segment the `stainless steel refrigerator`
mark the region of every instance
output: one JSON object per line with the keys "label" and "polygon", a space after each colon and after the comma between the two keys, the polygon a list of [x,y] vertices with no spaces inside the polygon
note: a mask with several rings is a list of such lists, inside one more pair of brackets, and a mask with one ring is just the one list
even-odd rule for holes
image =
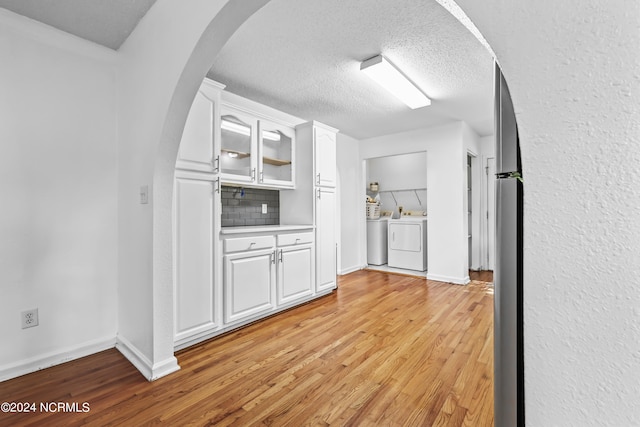
{"label": "stainless steel refrigerator", "polygon": [[507,85],[499,66],[495,64],[495,125],[496,147],[496,259],[494,275],[495,296],[494,303],[494,377],[495,395],[494,405],[495,427],[504,427],[524,426],[524,370],[523,335],[523,186],[517,124],[513,106]]}

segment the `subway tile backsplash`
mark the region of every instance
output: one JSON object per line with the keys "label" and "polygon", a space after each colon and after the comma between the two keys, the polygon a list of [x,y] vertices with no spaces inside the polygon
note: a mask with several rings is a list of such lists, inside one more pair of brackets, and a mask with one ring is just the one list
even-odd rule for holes
{"label": "subway tile backsplash", "polygon": [[[222,208],[221,221],[222,227],[245,226],[279,225],[279,191],[238,187],[222,186],[221,193]],[[262,214],[262,204],[267,204],[267,214]]]}

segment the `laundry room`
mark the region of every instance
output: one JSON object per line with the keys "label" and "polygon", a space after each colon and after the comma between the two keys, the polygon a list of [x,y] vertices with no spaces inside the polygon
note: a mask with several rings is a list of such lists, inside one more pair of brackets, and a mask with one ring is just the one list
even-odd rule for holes
{"label": "laundry room", "polygon": [[414,274],[426,274],[427,268],[427,222],[427,194],[426,151],[373,158],[366,161],[367,186],[367,263],[371,269],[380,269],[387,270],[402,268],[413,270]]}
{"label": "laundry room", "polygon": [[[469,255],[468,238],[472,232],[479,233],[479,198],[468,199],[468,182],[476,183],[473,187],[479,190],[483,186],[480,166],[475,167],[472,173],[467,167],[468,156],[484,152],[485,140],[476,136],[464,123],[454,123],[431,128],[427,131],[422,129],[363,140],[359,144],[362,169],[362,235],[361,250],[366,256],[366,266],[371,269],[396,270],[414,275],[421,275],[430,279],[462,284],[469,282],[468,271],[474,262]],[[389,250],[404,234],[410,239],[397,255],[394,262],[394,250]],[[398,222],[411,221],[400,229],[389,231],[389,222]],[[367,229],[375,229],[377,235],[371,239]],[[474,211],[474,221],[468,221],[468,213]],[[376,214],[371,209],[379,209],[379,217],[375,219]],[[481,156],[476,156],[477,164],[481,165]],[[387,240],[383,236],[385,227],[387,231]]]}

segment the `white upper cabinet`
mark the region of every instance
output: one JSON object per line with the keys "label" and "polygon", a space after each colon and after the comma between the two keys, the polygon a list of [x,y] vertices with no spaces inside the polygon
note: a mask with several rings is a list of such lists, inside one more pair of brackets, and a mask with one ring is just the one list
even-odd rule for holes
{"label": "white upper cabinet", "polygon": [[314,147],[315,169],[315,185],[326,187],[336,187],[336,132],[333,130],[329,130],[319,126],[314,126]]}
{"label": "white upper cabinet", "polygon": [[224,180],[229,182],[248,183],[255,183],[257,179],[257,136],[258,122],[256,118],[245,113],[227,106],[221,107],[220,128],[221,138],[220,169]]}
{"label": "white upper cabinet", "polygon": [[228,184],[245,185],[253,187],[294,189],[296,176],[295,169],[296,134],[294,128],[299,119],[279,111],[227,92],[222,92],[220,114],[221,150],[220,163],[223,182]]}
{"label": "white upper cabinet", "polygon": [[295,181],[294,177],[295,173],[293,166],[295,139],[295,133],[292,128],[284,126],[265,120],[259,120],[259,148],[260,152],[258,166],[259,173],[258,180],[260,184],[264,184],[275,185],[283,187],[292,187]]}
{"label": "white upper cabinet", "polygon": [[205,80],[197,93],[187,118],[181,140],[176,163],[177,169],[214,173],[218,173],[219,151],[217,137],[217,130],[218,110],[220,103],[220,93],[224,86],[209,80]]}

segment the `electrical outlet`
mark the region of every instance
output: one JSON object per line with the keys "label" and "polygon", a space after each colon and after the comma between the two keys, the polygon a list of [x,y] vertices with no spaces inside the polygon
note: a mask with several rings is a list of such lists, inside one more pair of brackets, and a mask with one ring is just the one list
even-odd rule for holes
{"label": "electrical outlet", "polygon": [[22,329],[38,326],[38,310],[36,307],[35,309],[27,310],[22,312],[21,315]]}
{"label": "electrical outlet", "polygon": [[266,204],[262,204],[262,214],[267,214],[268,212],[268,205]]}

